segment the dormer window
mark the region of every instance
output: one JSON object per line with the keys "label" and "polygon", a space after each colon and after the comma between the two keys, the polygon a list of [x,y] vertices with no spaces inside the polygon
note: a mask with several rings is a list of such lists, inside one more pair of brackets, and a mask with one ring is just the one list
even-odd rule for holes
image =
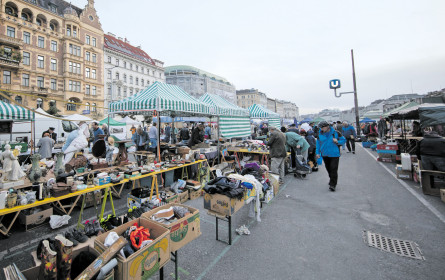
{"label": "dormer window", "polygon": [[54,13],[57,13],[57,6],[51,3],[47,4],[49,5],[49,10]]}

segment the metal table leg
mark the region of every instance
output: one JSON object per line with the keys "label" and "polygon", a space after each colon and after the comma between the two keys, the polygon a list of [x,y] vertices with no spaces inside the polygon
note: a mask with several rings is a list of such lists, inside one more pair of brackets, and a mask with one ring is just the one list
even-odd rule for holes
{"label": "metal table leg", "polygon": [[175,263],[175,279],[179,279],[178,268],[178,251],[180,250],[175,251],[177,252],[171,252],[171,255],[174,257],[170,259]]}
{"label": "metal table leg", "polygon": [[[227,243],[228,245],[232,245],[232,221],[231,216],[225,216],[225,218],[221,218],[217,216],[215,216],[216,220],[216,240],[219,241]],[[220,240],[219,237],[219,233],[218,235],[219,230],[218,221],[221,220],[227,222],[228,222],[228,241]]]}

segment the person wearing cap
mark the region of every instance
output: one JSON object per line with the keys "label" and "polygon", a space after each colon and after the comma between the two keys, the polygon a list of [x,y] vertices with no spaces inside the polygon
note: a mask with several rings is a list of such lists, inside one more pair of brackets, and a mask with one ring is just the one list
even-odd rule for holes
{"label": "person wearing cap", "polygon": [[342,133],[343,135],[346,139],[346,144],[349,154],[351,151],[351,146],[352,148],[352,153],[355,154],[355,138],[357,137],[355,128],[351,125],[347,123],[349,122],[344,121],[343,124]]}
{"label": "person wearing cap", "polygon": [[318,125],[320,129],[319,136],[316,146],[316,159],[322,157],[327,171],[330,179],[329,184],[329,190],[333,191],[337,190],[336,189],[338,178],[338,168],[339,164],[340,150],[338,145],[342,145],[344,141],[344,138],[340,140],[341,134],[337,131],[325,121],[321,121]]}
{"label": "person wearing cap", "polygon": [[289,132],[293,132],[299,134],[299,133],[298,129],[297,129],[295,124],[291,124],[287,130]]}
{"label": "person wearing cap", "polygon": [[283,183],[284,177],[285,176],[284,169],[284,163],[287,156],[286,147],[285,148],[286,141],[286,137],[282,132],[278,131],[276,127],[270,125],[269,129],[270,133],[269,141],[265,144],[270,147],[269,153],[271,158],[271,172],[279,174],[280,178],[280,183]]}
{"label": "person wearing cap", "polygon": [[49,129],[48,130],[43,132],[42,134],[42,138],[43,138],[45,133],[48,133],[49,134],[49,138],[54,139],[52,140],[57,141],[57,133],[53,132],[55,131],[55,128],[53,127],[49,127]]}

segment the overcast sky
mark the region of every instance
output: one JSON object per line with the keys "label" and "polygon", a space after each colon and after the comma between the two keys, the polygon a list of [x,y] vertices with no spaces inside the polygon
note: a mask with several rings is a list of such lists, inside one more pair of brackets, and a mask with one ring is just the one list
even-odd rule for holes
{"label": "overcast sky", "polygon": [[[234,84],[237,89],[256,88],[273,98],[288,100],[296,103],[302,113],[316,112],[325,108],[347,109],[353,107],[353,95],[347,95],[336,99],[328,83],[330,79],[337,78],[342,82],[342,91],[351,91],[353,87],[350,49],[354,49],[359,105],[367,105],[375,99],[387,98],[395,94],[414,93],[424,94],[428,92],[445,88],[445,0],[376,0],[372,1],[346,0],[321,0],[317,1],[283,0],[268,1],[254,0],[191,0],[187,1],[173,0],[165,1],[143,0],[96,0],[95,4],[104,32],[111,32],[120,37],[126,37],[132,45],[139,45],[152,57],[165,62],[164,66],[177,65],[190,65],[224,77]],[[73,4],[83,9],[88,0],[72,0]]]}

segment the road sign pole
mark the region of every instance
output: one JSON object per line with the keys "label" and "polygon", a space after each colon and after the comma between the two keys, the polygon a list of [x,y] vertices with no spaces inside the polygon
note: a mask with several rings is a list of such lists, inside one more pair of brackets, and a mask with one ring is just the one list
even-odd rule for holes
{"label": "road sign pole", "polygon": [[358,100],[357,95],[356,78],[355,73],[354,58],[353,49],[351,49],[352,66],[353,74],[353,79],[354,97],[355,111],[356,127],[357,131],[357,135],[361,135],[359,119]]}

